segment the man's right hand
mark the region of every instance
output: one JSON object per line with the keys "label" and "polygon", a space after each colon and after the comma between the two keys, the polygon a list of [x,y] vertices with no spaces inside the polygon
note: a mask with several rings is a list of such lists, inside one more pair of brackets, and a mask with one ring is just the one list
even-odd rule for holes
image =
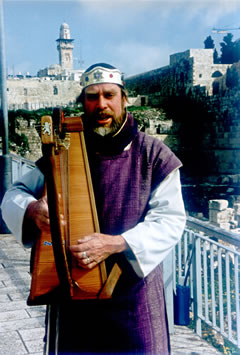
{"label": "man's right hand", "polygon": [[34,222],[38,229],[45,232],[50,232],[50,226],[49,213],[48,208],[47,197],[45,196],[38,200],[34,201],[31,202],[28,206],[25,214],[24,221],[27,225],[28,221]]}

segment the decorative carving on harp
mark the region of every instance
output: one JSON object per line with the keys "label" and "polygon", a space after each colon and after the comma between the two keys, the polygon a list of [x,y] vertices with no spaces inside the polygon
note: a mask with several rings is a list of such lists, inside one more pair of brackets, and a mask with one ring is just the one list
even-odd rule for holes
{"label": "decorative carving on harp", "polygon": [[[70,245],[77,244],[77,240],[84,236],[99,231],[98,221],[85,144],[81,117],[64,117],[61,110],[55,108],[53,116],[43,116],[41,120],[42,142],[46,186],[49,210],[51,235],[43,232],[36,242],[30,294],[28,302],[31,305],[55,302],[67,297],[75,300],[84,299],[110,298],[121,273],[120,269],[116,263],[107,277],[105,262],[102,262],[92,269],[88,270],[79,267],[68,251]],[[61,215],[63,215],[66,224],[61,223]]]}

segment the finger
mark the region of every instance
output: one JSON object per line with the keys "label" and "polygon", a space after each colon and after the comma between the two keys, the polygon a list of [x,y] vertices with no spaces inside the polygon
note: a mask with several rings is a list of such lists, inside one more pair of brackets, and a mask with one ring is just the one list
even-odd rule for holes
{"label": "finger", "polygon": [[94,238],[94,235],[92,234],[90,235],[88,235],[83,237],[76,242],[79,244],[81,244],[86,243],[90,241]]}
{"label": "finger", "polygon": [[89,263],[88,261],[87,263],[86,259],[82,259],[82,260],[78,262],[78,266],[85,269],[91,269],[97,265],[97,262],[94,260],[91,261],[91,258]]}
{"label": "finger", "polygon": [[[89,257],[87,253],[85,252],[87,251],[82,251],[84,252],[76,252],[72,254],[79,260],[89,259]],[[85,261],[84,264],[86,263]],[[89,260],[88,261],[89,263]]]}
{"label": "finger", "polygon": [[37,201],[43,206],[41,207],[47,210],[48,210],[48,201],[46,196],[45,196],[41,198]]}
{"label": "finger", "polygon": [[48,200],[47,195],[43,196],[40,200],[45,201],[47,204]]}
{"label": "finger", "polygon": [[49,218],[47,218],[43,216],[42,217],[37,223],[38,226],[41,230],[50,231],[50,222]]}
{"label": "finger", "polygon": [[69,248],[72,253],[79,253],[86,252],[86,254],[89,249],[87,246],[80,245],[76,244],[78,245],[71,245]]}

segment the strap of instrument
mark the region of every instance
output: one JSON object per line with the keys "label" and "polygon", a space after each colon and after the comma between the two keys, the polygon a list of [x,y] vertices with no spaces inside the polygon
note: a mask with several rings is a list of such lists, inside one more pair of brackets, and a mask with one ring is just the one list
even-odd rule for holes
{"label": "strap of instrument", "polygon": [[41,118],[42,136],[42,143],[43,155],[45,162],[45,175],[47,190],[48,205],[49,209],[50,225],[52,239],[52,243],[56,267],[61,287],[61,296],[68,297],[72,295],[73,283],[69,269],[68,264],[65,243],[64,232],[64,228],[61,223],[59,193],[57,185],[57,178],[55,158],[55,143],[53,129],[52,118],[49,116],[44,116]]}

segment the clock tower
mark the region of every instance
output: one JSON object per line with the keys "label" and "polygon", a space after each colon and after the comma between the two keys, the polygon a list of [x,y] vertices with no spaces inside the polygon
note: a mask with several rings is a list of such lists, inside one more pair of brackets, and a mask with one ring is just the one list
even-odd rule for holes
{"label": "clock tower", "polygon": [[74,46],[73,43],[74,40],[70,38],[70,29],[68,24],[64,23],[60,26],[60,35],[58,39],[56,40],[58,44],[57,43],[57,47],[59,54],[59,63],[63,70],[64,69],[73,69],[73,54],[72,54]]}

